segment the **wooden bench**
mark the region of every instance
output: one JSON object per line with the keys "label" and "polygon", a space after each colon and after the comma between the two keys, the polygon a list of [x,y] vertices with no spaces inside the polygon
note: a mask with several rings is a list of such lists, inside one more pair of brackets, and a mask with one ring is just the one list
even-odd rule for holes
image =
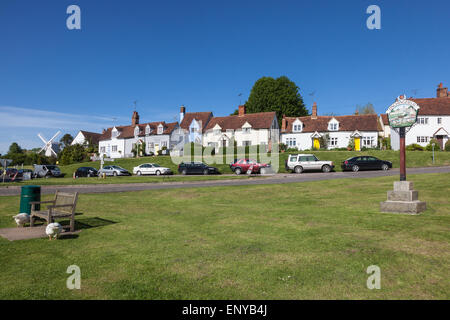
{"label": "wooden bench", "polygon": [[[38,218],[46,220],[47,224],[49,224],[53,222],[57,219],[70,217],[70,231],[73,232],[75,227],[75,212],[78,196],[78,192],[72,193],[67,193],[56,191],[54,200],[48,201],[35,202],[31,202],[31,206],[30,225],[32,228],[34,225],[34,219]],[[36,211],[35,208],[38,204],[40,205],[44,204],[48,204],[47,210]]]}

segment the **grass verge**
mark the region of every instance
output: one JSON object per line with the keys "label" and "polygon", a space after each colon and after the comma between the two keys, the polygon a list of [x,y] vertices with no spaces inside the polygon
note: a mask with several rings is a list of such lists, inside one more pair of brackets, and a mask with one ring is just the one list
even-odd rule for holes
{"label": "grass verge", "polygon": [[[348,179],[292,184],[197,188],[182,190],[158,190],[112,194],[82,194],[79,199],[77,227],[83,229],[78,237],[53,241],[41,239],[10,242],[0,237],[0,299],[450,299],[448,276],[450,269],[450,200],[448,196],[449,174],[410,175],[421,200],[427,201],[428,209],[423,215],[413,216],[379,213],[379,202],[384,200],[396,177],[385,177],[369,179]],[[12,215],[18,211],[20,198],[16,197],[1,197],[0,208],[0,227],[14,227]],[[70,291],[66,287],[66,268],[73,263],[81,268],[81,290]],[[377,264],[381,269],[381,290],[368,290],[366,268]]]}

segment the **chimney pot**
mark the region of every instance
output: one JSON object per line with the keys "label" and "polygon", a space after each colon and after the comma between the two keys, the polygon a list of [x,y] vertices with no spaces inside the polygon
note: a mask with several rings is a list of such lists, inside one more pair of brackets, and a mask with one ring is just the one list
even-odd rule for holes
{"label": "chimney pot", "polygon": [[312,107],[312,112],[311,119],[317,119],[317,104],[315,101]]}
{"label": "chimney pot", "polygon": [[238,112],[239,116],[244,116],[246,113],[246,109],[245,105],[240,105],[238,108]]}
{"label": "chimney pot", "polygon": [[180,124],[183,120],[185,115],[186,110],[185,106],[182,105],[180,108]]}
{"label": "chimney pot", "polygon": [[437,92],[437,98],[445,97],[449,97],[449,95],[448,88],[444,87],[443,88],[443,84],[442,82],[438,85]]}
{"label": "chimney pot", "polygon": [[139,116],[137,112],[138,111],[134,111],[132,117],[132,126],[134,126],[138,124],[139,124]]}

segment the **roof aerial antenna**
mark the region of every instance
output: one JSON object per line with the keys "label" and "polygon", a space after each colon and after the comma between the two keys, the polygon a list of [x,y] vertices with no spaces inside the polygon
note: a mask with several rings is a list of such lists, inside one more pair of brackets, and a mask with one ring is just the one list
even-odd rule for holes
{"label": "roof aerial antenna", "polygon": [[240,100],[239,105],[241,105],[241,101],[242,93],[239,93],[238,95]]}
{"label": "roof aerial antenna", "polygon": [[133,102],[134,106],[134,111],[136,111],[137,100],[136,100]]}
{"label": "roof aerial antenna", "polygon": [[420,90],[418,89],[413,89],[411,90],[414,95],[414,97],[417,97],[417,92]]}
{"label": "roof aerial antenna", "polygon": [[310,96],[313,98],[316,92],[316,90],[312,91],[314,92],[309,93],[309,97]]}

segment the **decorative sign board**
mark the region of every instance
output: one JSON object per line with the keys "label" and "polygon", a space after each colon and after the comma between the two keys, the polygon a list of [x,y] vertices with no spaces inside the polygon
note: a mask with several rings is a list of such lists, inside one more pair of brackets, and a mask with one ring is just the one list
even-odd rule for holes
{"label": "decorative sign board", "polygon": [[418,112],[420,107],[414,102],[410,100],[404,99],[399,97],[397,101],[389,107],[387,111],[386,111],[389,122],[389,125],[393,128],[397,128],[410,127],[416,123],[417,119]]}

